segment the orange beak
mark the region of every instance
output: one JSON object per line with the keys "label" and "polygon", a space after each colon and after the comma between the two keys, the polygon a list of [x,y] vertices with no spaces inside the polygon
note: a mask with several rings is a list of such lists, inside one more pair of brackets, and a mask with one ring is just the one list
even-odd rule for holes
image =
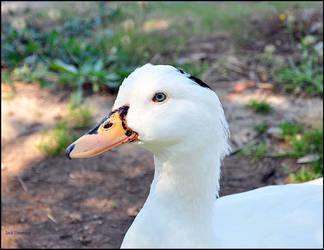
{"label": "orange beak", "polygon": [[126,117],[129,107],[129,105],[125,105],[113,111],[106,117],[95,127],[86,134],[81,137],[70,145],[66,150],[66,154],[68,158],[87,158],[92,157],[124,143],[132,142],[138,140],[138,134],[132,130],[127,126]]}

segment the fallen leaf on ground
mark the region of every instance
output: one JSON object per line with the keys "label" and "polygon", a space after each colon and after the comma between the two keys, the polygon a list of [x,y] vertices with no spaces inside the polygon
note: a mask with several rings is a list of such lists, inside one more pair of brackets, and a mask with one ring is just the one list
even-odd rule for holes
{"label": "fallen leaf on ground", "polygon": [[256,82],[252,80],[248,81],[238,81],[233,88],[233,91],[237,93],[243,92],[243,91],[247,89],[255,86],[256,84]]}

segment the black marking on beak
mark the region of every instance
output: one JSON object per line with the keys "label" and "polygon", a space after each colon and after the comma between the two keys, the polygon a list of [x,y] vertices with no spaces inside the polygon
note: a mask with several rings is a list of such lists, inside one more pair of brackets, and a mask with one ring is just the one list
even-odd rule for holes
{"label": "black marking on beak", "polygon": [[68,158],[71,160],[70,154],[73,149],[74,149],[75,145],[75,143],[72,144],[67,148],[65,152],[66,152],[67,159]]}
{"label": "black marking on beak", "polygon": [[97,134],[98,130],[99,127],[112,115],[117,112],[119,112],[120,117],[122,121],[122,125],[125,130],[127,129],[124,121],[128,111],[129,107],[128,105],[125,105],[115,110],[110,113],[105,117],[104,117],[102,121],[89,131],[87,134]]}
{"label": "black marking on beak", "polygon": [[88,132],[87,134],[97,134],[98,130],[98,129],[101,125],[103,123],[109,118],[110,114],[104,118],[103,119],[102,121],[89,131]]}
{"label": "black marking on beak", "polygon": [[123,106],[118,109],[120,116],[121,120],[124,120],[126,115],[127,115],[129,107],[128,105],[125,105]]}
{"label": "black marking on beak", "polygon": [[127,127],[125,123],[126,116],[128,112],[129,106],[123,106],[118,109],[121,121],[122,121],[122,125],[125,130],[127,130]]}

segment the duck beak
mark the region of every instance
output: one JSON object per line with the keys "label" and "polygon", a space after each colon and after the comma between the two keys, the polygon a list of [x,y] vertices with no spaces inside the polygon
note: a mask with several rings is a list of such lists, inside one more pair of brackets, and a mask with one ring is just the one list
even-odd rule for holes
{"label": "duck beak", "polygon": [[128,127],[126,121],[126,116],[130,105],[125,105],[113,111],[100,122],[97,126],[92,129],[86,134],[81,137],[70,145],[66,150],[66,154],[69,159],[74,158],[87,158],[92,157],[124,143],[136,141],[138,140],[138,134],[132,130]]}

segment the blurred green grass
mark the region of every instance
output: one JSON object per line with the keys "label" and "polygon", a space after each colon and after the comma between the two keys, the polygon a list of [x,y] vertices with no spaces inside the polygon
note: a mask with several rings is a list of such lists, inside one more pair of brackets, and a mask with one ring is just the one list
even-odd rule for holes
{"label": "blurred green grass", "polygon": [[288,146],[287,152],[279,156],[284,157],[296,158],[296,159],[307,156],[312,158],[309,163],[304,164],[295,172],[288,171],[290,178],[292,182],[304,182],[312,180],[323,176],[323,127],[318,128],[304,129],[302,124],[294,124],[286,122],[279,125],[283,132],[281,138]]}
{"label": "blurred green grass", "polygon": [[55,125],[51,130],[43,131],[41,139],[37,146],[41,153],[45,153],[52,157],[56,156],[63,152],[69,144],[79,138],[79,133],[76,133],[76,130],[85,129],[85,128],[89,129],[93,124],[91,120],[93,113],[86,105],[80,106],[76,106],[71,103],[68,106],[68,114],[64,117],[57,121]]}
{"label": "blurred green grass", "polygon": [[259,100],[251,99],[247,105],[245,106],[251,109],[256,113],[267,114],[271,113],[273,111],[273,107],[268,103],[264,100]]}
{"label": "blurred green grass", "polygon": [[241,31],[249,27],[249,17],[254,14],[268,16],[275,12],[280,13],[288,9],[319,6],[319,2],[263,2],[249,3],[235,2],[223,3],[164,2],[112,3],[97,2],[87,5],[82,11],[78,8],[74,8],[65,3],[52,4],[51,8],[34,11],[26,8],[21,16],[10,11],[11,21],[2,25],[1,53],[2,81],[8,84],[17,80],[23,80],[27,82],[38,82],[44,86],[55,84],[64,84],[72,86],[75,90],[71,99],[80,103],[83,95],[82,91],[84,84],[89,83],[94,92],[104,89],[116,89],[124,78],[136,67],[149,61],[156,55],[162,55],[157,63],[172,64],[192,73],[200,75],[207,67],[194,65],[189,62],[180,64],[175,60],[184,47],[186,42],[193,38],[205,37],[214,32],[226,32],[236,37],[240,37]]}

